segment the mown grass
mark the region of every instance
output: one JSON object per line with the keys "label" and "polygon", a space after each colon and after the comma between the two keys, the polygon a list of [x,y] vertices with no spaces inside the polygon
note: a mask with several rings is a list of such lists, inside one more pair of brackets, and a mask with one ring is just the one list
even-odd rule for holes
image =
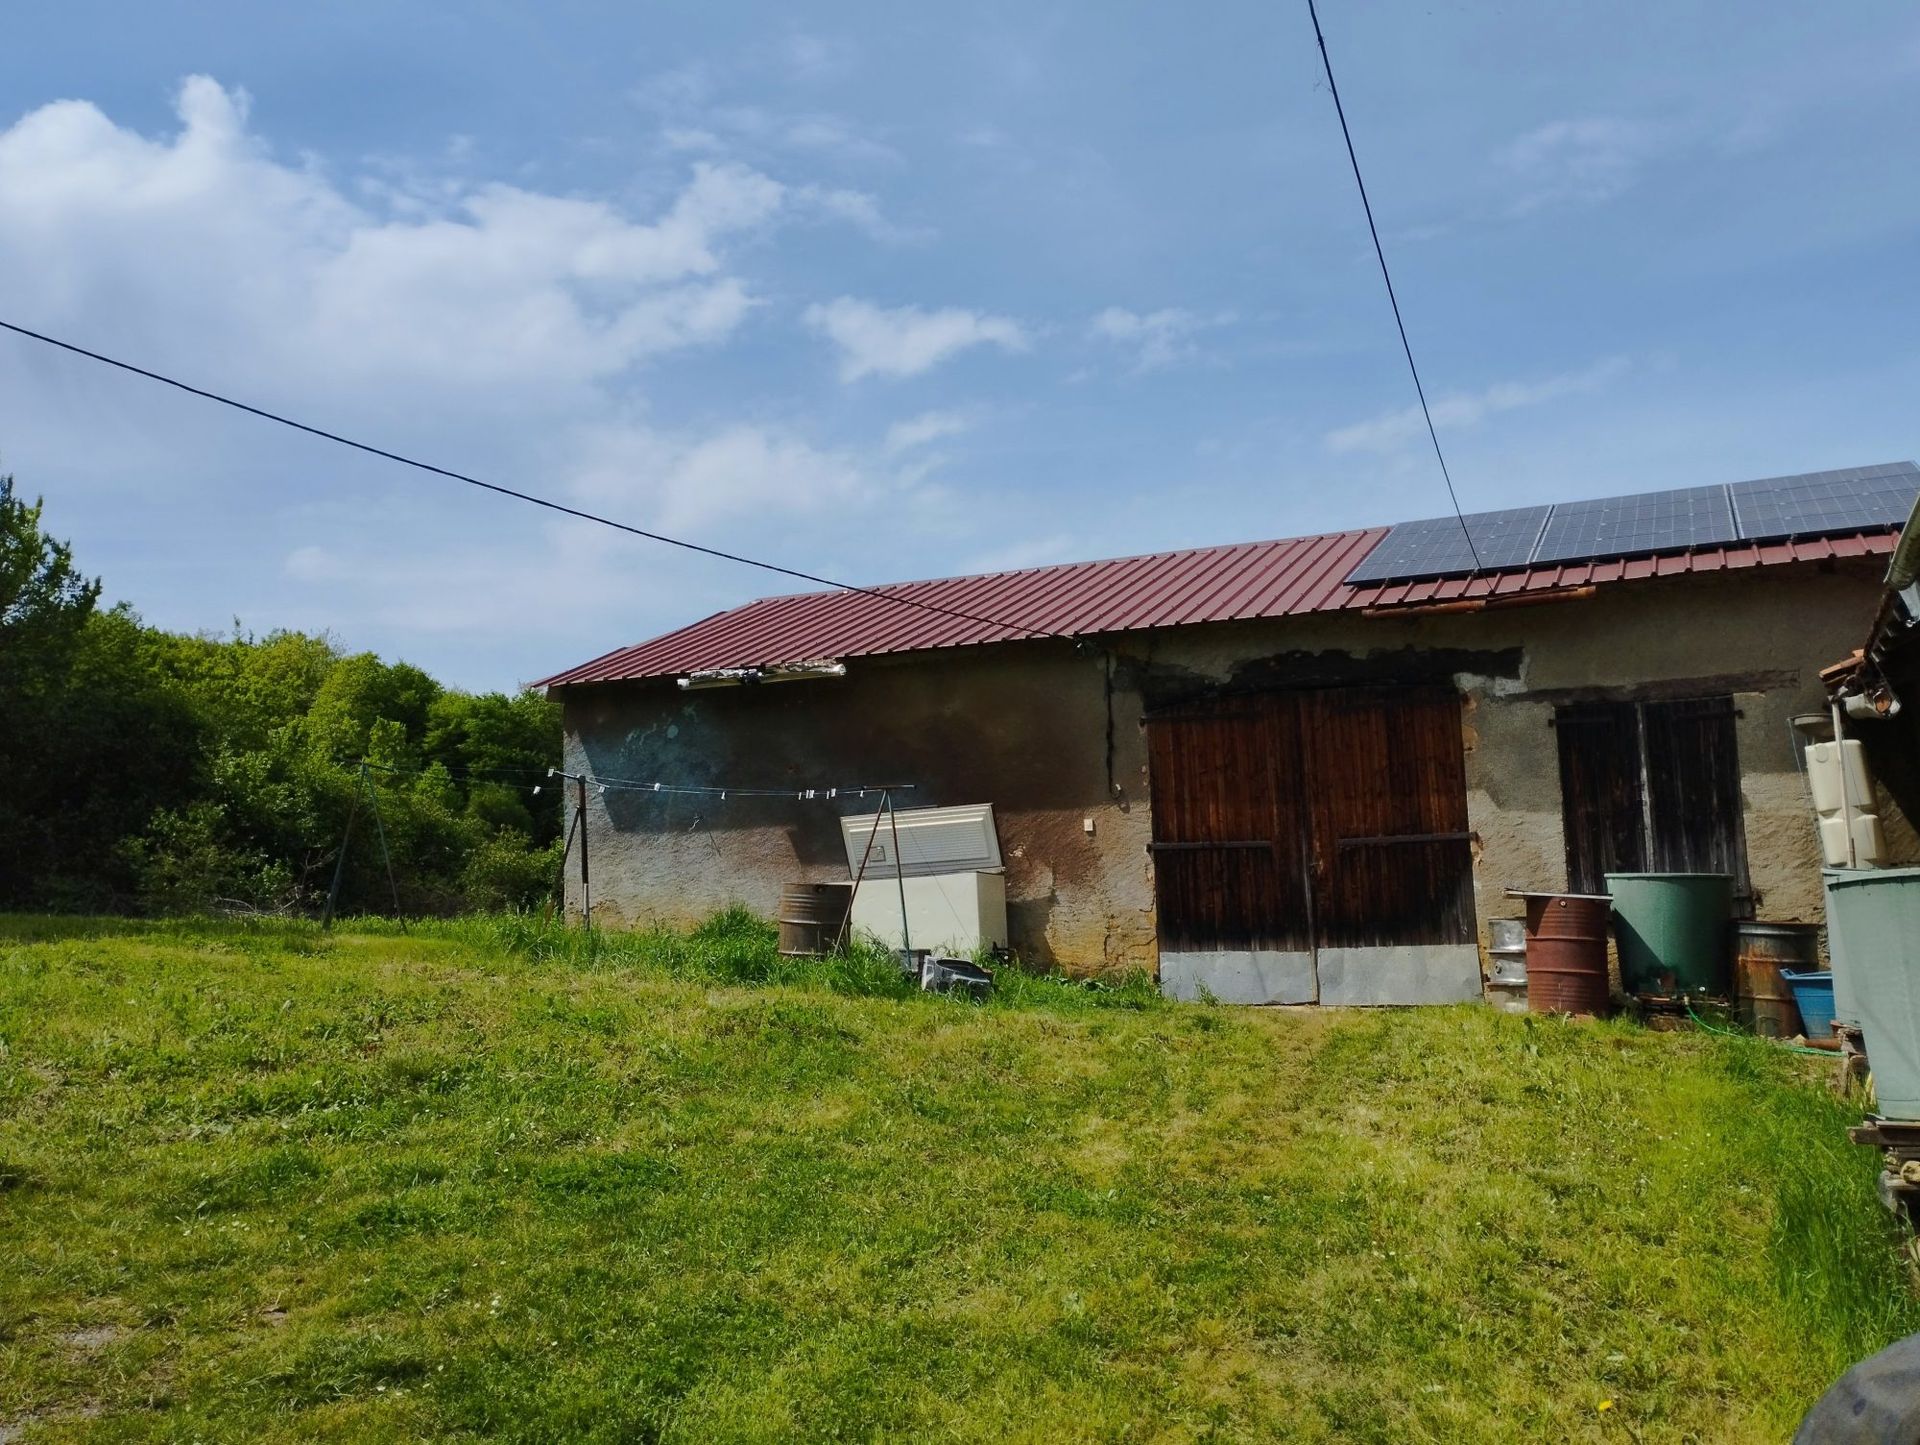
{"label": "mown grass", "polygon": [[692,935],[582,935],[516,918],[397,928],[18,919],[0,925],[0,1426],[32,1439],[376,1440],[494,1436],[527,1440],[1022,1439],[1779,1439],[1846,1364],[1920,1324],[1890,1227],[1820,1064],[1746,1041],[1451,1010],[1316,1014],[1166,1005],[1138,981],[1095,991],[1058,979],[1009,979],[988,1007],[910,994],[876,954],[808,964],[778,959],[765,928],[735,915]]}

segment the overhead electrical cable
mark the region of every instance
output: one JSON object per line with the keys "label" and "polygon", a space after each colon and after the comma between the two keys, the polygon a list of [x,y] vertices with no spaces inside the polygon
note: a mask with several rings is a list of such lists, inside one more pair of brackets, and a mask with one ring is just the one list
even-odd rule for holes
{"label": "overhead electrical cable", "polygon": [[2,319],[1,329],[275,423],[386,460],[662,544],[844,592],[1027,635],[1076,641],[1072,636],[1043,627],[1007,621],[873,587],[860,586],[628,524],[547,498],[426,462],[274,412]]}
{"label": "overhead electrical cable", "polygon": [[1400,338],[1432,444],[1455,516],[1459,521],[1476,573],[1484,570],[1463,512],[1440,444],[1408,337],[1358,161],[1352,137],[1340,98],[1314,0],[1307,0],[1308,6],[1330,93],[1334,102],[1350,162]]}

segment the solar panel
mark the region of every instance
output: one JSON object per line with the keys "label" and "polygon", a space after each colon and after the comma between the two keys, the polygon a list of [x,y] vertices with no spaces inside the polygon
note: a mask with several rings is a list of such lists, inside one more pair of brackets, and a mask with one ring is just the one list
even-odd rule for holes
{"label": "solar panel", "polygon": [[1815,536],[1903,525],[1920,495],[1920,468],[1910,461],[1743,482],[1472,514],[1465,518],[1475,544],[1471,553],[1457,517],[1437,518],[1397,525],[1347,576],[1347,583],[1360,584],[1468,574],[1475,570],[1475,551],[1485,571],[1634,556],[1774,538]]}
{"label": "solar panel", "polygon": [[1555,505],[1532,560],[1539,564],[1644,554],[1738,541],[1726,487],[1717,485]]}
{"label": "solar panel", "polygon": [[1346,576],[1348,584],[1471,573],[1476,552],[1482,569],[1496,569],[1525,566],[1551,509],[1545,505],[1466,515],[1465,521],[1474,541],[1471,552],[1459,518],[1446,517],[1399,524]]}
{"label": "solar panel", "polygon": [[1742,538],[1750,540],[1815,535],[1904,524],[1920,491],[1920,468],[1909,462],[1903,462],[1757,480],[1736,484],[1729,488]]}

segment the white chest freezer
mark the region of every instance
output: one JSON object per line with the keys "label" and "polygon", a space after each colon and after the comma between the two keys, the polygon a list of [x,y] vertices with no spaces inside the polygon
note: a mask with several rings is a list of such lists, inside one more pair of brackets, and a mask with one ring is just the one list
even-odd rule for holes
{"label": "white chest freezer", "polygon": [[873,935],[891,948],[902,946],[902,895],[904,891],[906,931],[912,948],[965,957],[984,947],[1004,947],[1008,942],[1003,864],[991,804],[970,804],[846,816],[841,821],[850,875],[860,879],[851,912],[855,932]]}
{"label": "white chest freezer", "polygon": [[907,932],[913,949],[931,949],[935,954],[969,956],[984,947],[1004,947],[1008,940],[1004,873],[979,871],[902,878],[868,874],[855,894],[851,919],[856,934],[874,936],[890,949],[903,947],[901,897],[904,890]]}

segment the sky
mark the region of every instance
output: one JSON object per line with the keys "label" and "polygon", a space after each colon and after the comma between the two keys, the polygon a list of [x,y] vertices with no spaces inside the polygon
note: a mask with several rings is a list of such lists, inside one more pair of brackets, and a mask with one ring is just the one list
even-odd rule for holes
{"label": "sky", "polygon": [[[1303,4],[627,5],[72,1],[20,10],[0,51],[0,317],[441,465],[688,539],[861,584],[1391,523],[1446,510]],[[1411,338],[1463,506],[1473,510],[1914,458],[1920,437],[1920,11],[1907,3],[1327,4],[1321,17]],[[472,688],[511,687],[794,583],[550,514],[299,435],[12,336],[0,336],[0,462],[114,599],[181,631],[321,630]]]}

